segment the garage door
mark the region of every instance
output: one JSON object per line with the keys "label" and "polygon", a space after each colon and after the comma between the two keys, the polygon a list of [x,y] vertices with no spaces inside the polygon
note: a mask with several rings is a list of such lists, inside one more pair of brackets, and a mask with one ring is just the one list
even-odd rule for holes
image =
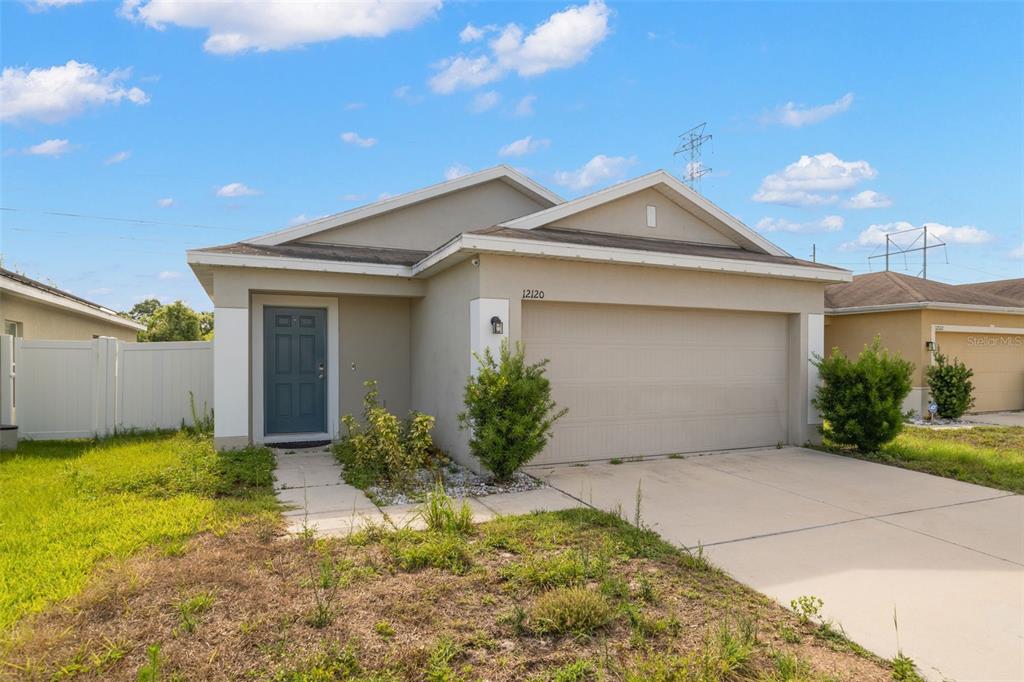
{"label": "garage door", "polygon": [[973,382],[975,386],[975,405],[972,411],[981,412],[1024,409],[1024,334],[940,333],[935,337],[939,348],[946,355],[958,358],[974,371]]}
{"label": "garage door", "polygon": [[530,359],[548,358],[554,400],[570,412],[555,425],[553,440],[535,463],[565,462],[773,445],[786,440],[787,406],[787,324],[785,315],[644,307],[536,302],[523,302],[523,336]]}

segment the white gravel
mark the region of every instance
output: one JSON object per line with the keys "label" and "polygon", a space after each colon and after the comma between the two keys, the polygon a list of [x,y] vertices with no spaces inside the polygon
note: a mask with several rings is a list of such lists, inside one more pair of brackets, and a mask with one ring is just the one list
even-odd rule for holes
{"label": "white gravel", "polygon": [[916,415],[905,422],[920,427],[949,427],[953,426],[972,427],[976,424],[962,419],[947,419],[936,416],[931,419],[925,419]]}
{"label": "white gravel", "polygon": [[441,473],[445,490],[453,498],[480,497],[496,494],[520,492],[546,487],[543,482],[519,471],[514,474],[511,481],[499,483],[488,474],[479,475],[456,463],[450,462],[438,470],[430,469],[421,469],[416,475],[412,490],[404,492],[380,486],[371,486],[365,492],[381,506],[422,502],[435,485],[437,474]]}

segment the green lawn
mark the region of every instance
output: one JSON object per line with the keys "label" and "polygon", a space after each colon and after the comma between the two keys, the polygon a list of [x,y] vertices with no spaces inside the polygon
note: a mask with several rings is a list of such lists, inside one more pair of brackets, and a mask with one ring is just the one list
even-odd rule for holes
{"label": "green lawn", "polygon": [[894,441],[884,446],[880,452],[863,457],[868,459],[928,473],[1019,493],[1024,493],[1024,427],[977,427],[966,429],[932,429],[907,426]]}
{"label": "green lawn", "polygon": [[223,454],[215,453],[210,438],[175,432],[124,435],[98,441],[23,441],[17,450],[0,454],[0,630],[6,629],[23,616],[79,592],[98,563],[110,558],[123,558],[144,547],[157,544],[169,552],[180,551],[184,539],[200,531],[227,527],[241,518],[277,509],[272,489],[273,456],[268,450],[254,448]]}

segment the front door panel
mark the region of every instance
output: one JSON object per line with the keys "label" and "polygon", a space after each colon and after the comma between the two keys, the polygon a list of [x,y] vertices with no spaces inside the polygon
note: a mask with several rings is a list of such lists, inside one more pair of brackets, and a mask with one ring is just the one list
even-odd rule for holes
{"label": "front door panel", "polygon": [[265,405],[265,434],[270,435],[296,433],[326,433],[326,310],[316,308],[264,307],[264,345],[265,367],[264,383]]}

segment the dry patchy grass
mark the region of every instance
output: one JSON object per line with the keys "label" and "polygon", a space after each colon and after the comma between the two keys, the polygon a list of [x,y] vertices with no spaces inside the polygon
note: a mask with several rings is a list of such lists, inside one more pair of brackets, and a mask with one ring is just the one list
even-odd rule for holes
{"label": "dry patchy grass", "polygon": [[26,620],[6,643],[0,675],[33,679],[73,676],[85,679],[129,680],[158,671],[147,679],[396,680],[829,680],[889,680],[889,664],[856,652],[840,638],[825,639],[814,624],[801,624],[796,616],[693,556],[668,546],[654,534],[597,511],[579,509],[499,519],[461,533],[372,529],[344,538],[291,537],[251,522],[230,533],[199,535],[178,556],[152,551],[107,568],[79,597]]}

